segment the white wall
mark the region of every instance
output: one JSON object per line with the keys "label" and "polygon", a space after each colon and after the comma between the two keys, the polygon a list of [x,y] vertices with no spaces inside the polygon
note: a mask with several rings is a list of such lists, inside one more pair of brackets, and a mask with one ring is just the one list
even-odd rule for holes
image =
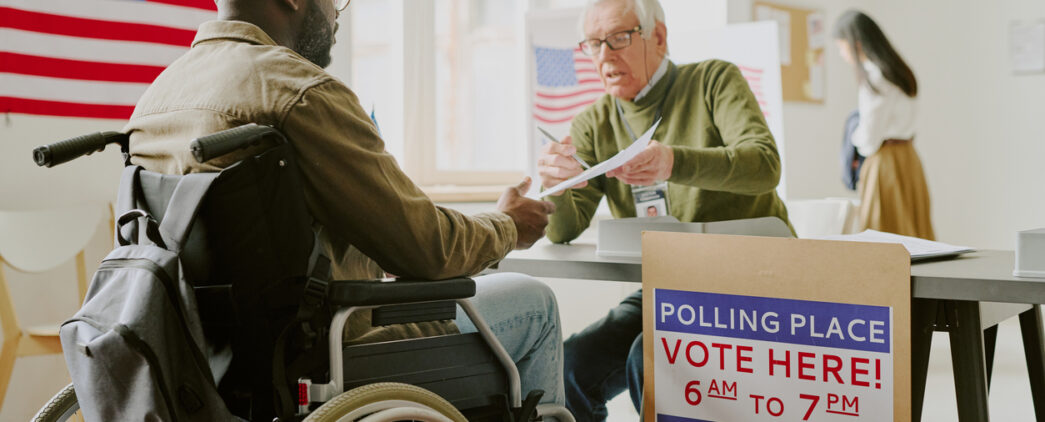
{"label": "white wall", "polygon": [[[1045,19],[1045,3],[1039,0],[965,1],[925,0],[914,2],[898,0],[859,1],[816,0],[796,1],[777,0],[783,4],[823,10],[830,25],[847,7],[859,7],[873,17],[916,73],[920,84],[918,133],[915,144],[925,167],[932,197],[934,223],[939,240],[983,248],[1014,248],[1015,231],[1045,226],[1045,168],[1039,164],[1045,152],[1045,131],[1040,123],[1045,115],[1045,74],[1015,76],[1010,72],[1008,61],[1008,25],[1015,19]],[[791,198],[813,198],[831,196],[856,196],[841,187],[838,155],[843,119],[856,105],[856,84],[851,70],[840,58],[834,48],[827,49],[827,95],[824,105],[784,103],[788,191]],[[751,19],[750,0],[730,0],[729,21],[742,22]]]}
{"label": "white wall", "polygon": [[[893,0],[872,11],[891,23],[886,29],[902,47],[919,77],[921,93],[919,138],[916,142],[926,166],[934,203],[934,218],[940,238],[954,242],[992,248],[1014,248],[1015,231],[1045,226],[1045,168],[1041,164],[1041,157],[1045,156],[1045,128],[1041,125],[1045,112],[1045,73],[1018,76],[1011,72],[1008,59],[1008,28],[1011,21],[1026,19],[1045,19],[1045,2],[1032,0],[1008,0],[985,2],[934,0],[911,3]],[[919,28],[926,20],[934,23],[930,28]],[[911,13],[903,13],[898,6],[902,2]]]}
{"label": "white wall", "polygon": [[114,199],[122,164],[118,148],[111,146],[104,152],[49,169],[36,166],[32,159],[32,150],[37,146],[93,132],[120,130],[126,122],[118,120],[43,117],[17,114],[8,114],[0,118],[0,209],[30,210],[77,203],[98,202]]}
{"label": "white wall", "polygon": [[[920,119],[916,145],[925,165],[933,198],[933,215],[938,237],[944,241],[984,248],[1013,248],[1016,230],[1045,226],[1045,167],[1039,163],[1045,155],[1045,105],[1045,74],[1014,76],[1009,72],[1007,31],[1010,21],[1020,19],[1045,19],[1045,2],[1038,0],[957,1],[939,0],[812,0],[798,1],[776,0],[780,3],[823,10],[830,24],[848,7],[861,7],[875,18],[918,75],[920,84]],[[48,118],[12,114],[0,119],[0,208],[30,209],[113,197],[120,169],[119,155],[113,151],[52,169],[37,169],[29,157],[33,146],[92,131],[120,129],[122,121]],[[844,116],[856,106],[856,85],[851,71],[832,48],[827,49],[826,102],[822,105],[784,103],[788,191],[793,199],[848,195],[840,183],[837,159]],[[0,420],[25,420],[49,394],[41,392],[29,398],[17,386],[33,382],[38,367],[54,367],[61,359],[48,357],[21,359],[15,370],[15,382],[0,416]],[[31,323],[70,313],[68,297],[56,314],[35,314],[37,308],[23,303],[35,303],[41,289],[55,289],[12,275],[15,300],[20,302],[20,317]],[[750,20],[751,0],[729,0],[728,16],[731,23]],[[88,267],[103,255],[96,250],[88,254]],[[102,237],[91,244],[103,250],[107,242]],[[347,68],[337,73],[347,77]]]}

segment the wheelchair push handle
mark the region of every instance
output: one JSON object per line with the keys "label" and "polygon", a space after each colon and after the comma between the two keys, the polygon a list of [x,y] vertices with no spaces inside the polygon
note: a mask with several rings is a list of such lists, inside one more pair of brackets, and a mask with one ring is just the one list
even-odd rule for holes
{"label": "wheelchair push handle", "polygon": [[266,139],[272,138],[280,142],[286,142],[285,137],[278,131],[272,127],[252,123],[212,134],[195,139],[190,143],[190,150],[198,162],[203,163],[212,159],[217,158],[236,150],[244,149],[258,145]]}
{"label": "wheelchair push handle", "polygon": [[108,131],[79,136],[33,149],[33,159],[38,166],[49,168],[72,160],[84,155],[88,155],[103,150],[109,143],[115,143],[126,145],[128,137],[123,132]]}

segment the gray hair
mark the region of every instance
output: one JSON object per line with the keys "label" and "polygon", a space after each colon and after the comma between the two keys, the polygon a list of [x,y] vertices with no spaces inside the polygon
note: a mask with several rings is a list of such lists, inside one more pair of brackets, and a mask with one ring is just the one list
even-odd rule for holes
{"label": "gray hair", "polygon": [[623,2],[626,6],[625,10],[633,12],[638,19],[642,29],[641,36],[646,39],[650,39],[656,27],[656,22],[665,22],[665,14],[658,0],[588,0],[583,9],[578,24],[578,31],[580,35],[580,39],[584,40],[586,36],[584,29],[584,25],[588,14],[593,7],[597,5],[616,1]]}

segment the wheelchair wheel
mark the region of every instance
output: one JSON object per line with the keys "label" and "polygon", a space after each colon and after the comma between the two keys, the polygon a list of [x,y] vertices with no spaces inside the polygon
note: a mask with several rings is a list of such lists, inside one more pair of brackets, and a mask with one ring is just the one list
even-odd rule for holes
{"label": "wheelchair wheel", "polygon": [[427,390],[416,386],[398,383],[377,383],[359,387],[343,393],[319,407],[306,418],[304,422],[348,422],[353,421],[370,422],[412,421],[429,422],[467,422],[466,418],[446,400]]}
{"label": "wheelchair wheel", "polygon": [[82,417],[79,413],[79,407],[73,386],[73,384],[69,384],[56,394],[33,418],[31,422],[61,422],[73,420],[82,421]]}

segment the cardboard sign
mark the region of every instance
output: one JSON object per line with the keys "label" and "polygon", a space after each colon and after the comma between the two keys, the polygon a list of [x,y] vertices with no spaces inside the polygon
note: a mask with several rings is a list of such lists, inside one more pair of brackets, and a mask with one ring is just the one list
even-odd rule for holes
{"label": "cardboard sign", "polygon": [[910,257],[901,245],[680,233],[647,232],[643,233],[644,390],[644,421],[910,421]]}

